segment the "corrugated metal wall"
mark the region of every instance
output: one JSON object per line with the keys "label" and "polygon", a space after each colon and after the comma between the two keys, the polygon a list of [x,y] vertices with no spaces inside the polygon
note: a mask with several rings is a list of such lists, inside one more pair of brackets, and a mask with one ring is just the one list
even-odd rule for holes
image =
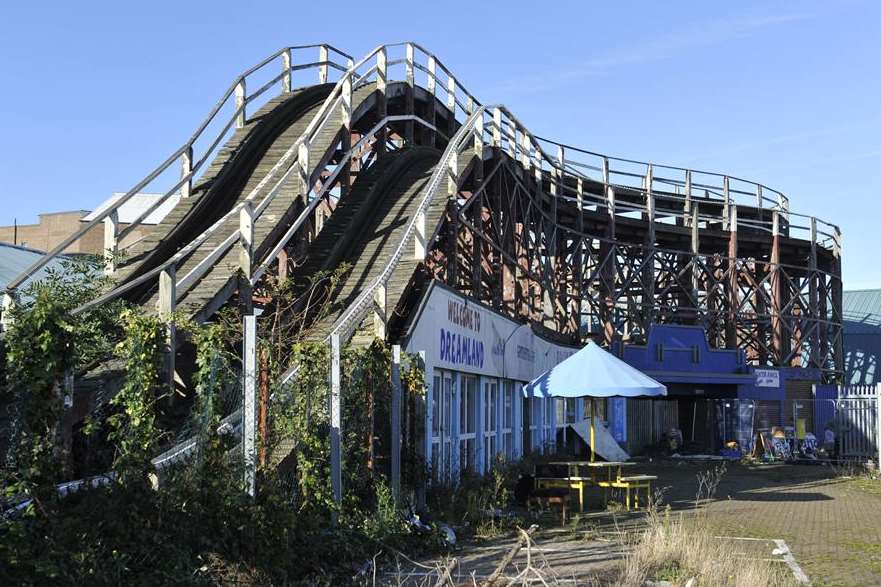
{"label": "corrugated metal wall", "polygon": [[633,455],[641,454],[648,446],[656,445],[670,428],[679,428],[678,402],[669,400],[637,399],[627,399],[627,436],[626,447],[628,452]]}

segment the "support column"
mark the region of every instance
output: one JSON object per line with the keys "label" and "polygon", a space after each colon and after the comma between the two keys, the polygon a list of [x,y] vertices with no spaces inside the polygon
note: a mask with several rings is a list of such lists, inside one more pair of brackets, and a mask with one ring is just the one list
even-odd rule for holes
{"label": "support column", "polygon": [[[341,427],[341,373],[340,369],[341,355],[341,342],[338,334],[333,334],[331,338],[330,401],[330,439],[331,483],[334,501],[338,509],[342,504],[342,481],[341,468],[342,464]],[[334,513],[334,524],[337,524],[337,514]]]}
{"label": "support column", "polygon": [[817,253],[817,221],[815,217],[811,217],[810,221],[811,241],[811,248],[809,262],[809,301],[810,307],[807,313],[808,321],[814,325],[809,331],[808,343],[810,347],[809,362],[809,367],[821,367],[820,350],[820,323],[821,318],[819,309],[818,284],[819,279]]}
{"label": "support column", "polygon": [[[436,66],[436,59],[432,54],[428,60],[427,68],[428,70],[426,88],[428,94],[425,118],[428,123],[436,125],[436,95],[437,89]],[[434,147],[436,143],[436,133],[429,129],[425,129],[424,136],[427,136],[426,145]]]}
{"label": "support column", "polygon": [[[415,110],[415,83],[414,60],[414,47],[412,43],[407,43],[405,48],[406,52],[405,61],[405,81],[406,85],[405,104],[405,115],[413,115]],[[414,144],[414,120],[407,120],[405,123],[405,140],[410,145]]]}
{"label": "support column", "polygon": [[240,78],[240,80],[235,87],[235,106],[236,110],[235,123],[236,128],[243,128],[246,123],[246,83],[245,78]]}
{"label": "support column", "polygon": [[256,420],[257,402],[256,390],[257,384],[257,358],[256,319],[255,315],[245,315],[244,320],[243,360],[243,388],[244,392],[242,442],[244,454],[244,480],[246,494],[253,498],[256,494],[256,479],[257,457],[256,443],[257,433],[257,424]]}
{"label": "support column", "polygon": [[701,320],[700,289],[700,279],[698,263],[700,254],[699,207],[696,203],[692,205],[691,212],[690,228],[691,232],[691,256],[693,260],[691,272],[690,273],[692,297],[694,301],[694,324],[700,324]]}
{"label": "support column", "polygon": [[401,469],[401,407],[402,392],[400,371],[401,365],[401,345],[392,345],[391,383],[391,490],[396,503],[400,501]]}
{"label": "support column", "polygon": [[2,308],[0,308],[0,332],[6,332],[11,328],[13,321],[11,313],[18,302],[18,293],[14,291],[5,291],[2,296]]}
{"label": "support column", "polygon": [[254,240],[254,225],[253,208],[250,202],[246,202],[240,212],[239,251],[239,266],[241,271],[239,289],[240,302],[246,313],[251,313],[253,304],[252,295],[251,276],[253,272]]}
{"label": "support column", "polygon": [[842,235],[839,228],[835,226],[833,248],[832,287],[832,320],[836,325],[836,331],[834,337],[834,354],[835,368],[840,383],[844,375],[844,359],[843,336],[841,325],[843,321],[843,292],[841,259],[842,247]]}
{"label": "support column", "polygon": [[292,90],[292,84],[291,51],[288,47],[282,54],[282,93],[290,93]]}
{"label": "support column", "polygon": [[117,263],[118,253],[118,239],[119,229],[118,212],[115,208],[104,220],[104,253],[105,265],[104,270],[106,275],[112,275],[115,271]]}
{"label": "support column", "polygon": [[[345,75],[342,82],[342,106],[342,115],[343,131],[341,139],[341,150],[344,155],[350,151],[352,147],[352,115],[353,111],[352,100],[352,79],[350,75]],[[344,167],[339,176],[340,188],[340,199],[344,198],[349,194],[352,178],[352,157],[346,157],[340,164]]]}
{"label": "support column", "polygon": [[646,213],[644,217],[647,223],[647,227],[644,254],[647,259],[643,271],[643,327],[643,335],[647,340],[649,330],[655,319],[655,283],[656,279],[655,270],[656,221],[655,206],[655,198],[653,192],[653,167],[650,163],[647,168],[646,179]]}
{"label": "support column", "polygon": [[[377,78],[376,82],[377,92],[377,119],[382,121],[387,115],[387,52],[384,46],[379,51],[377,55]],[[376,142],[374,149],[378,156],[386,152],[387,132],[387,127],[383,126],[378,132]]]}
{"label": "support column", "polygon": [[785,359],[784,330],[781,313],[782,309],[783,287],[780,271],[780,213],[774,210],[773,217],[773,222],[770,264],[771,278],[770,276],[772,306],[771,310],[772,336],[772,344],[774,355],[774,365],[781,365]]}
{"label": "support column", "polygon": [[166,323],[165,360],[164,370],[165,382],[171,393],[171,398],[175,398],[175,378],[176,328],[173,319],[173,314],[176,308],[176,270],[173,264],[162,271],[159,276],[159,287],[158,312],[161,319]]}
{"label": "support column", "polygon": [[192,175],[193,171],[193,148],[190,144],[181,156],[181,178],[183,181],[180,190],[182,198],[187,198],[191,196],[193,183],[193,179]]}
{"label": "support column", "polygon": [[385,340],[387,332],[387,297],[385,285],[379,285],[374,295],[374,310],[373,314],[374,330],[375,337]]}
{"label": "support column", "polygon": [[738,268],[737,264],[738,252],[738,245],[737,228],[738,219],[736,206],[732,206],[730,210],[728,256],[728,282],[727,286],[728,292],[728,315],[726,323],[726,345],[728,349],[738,349],[737,321],[739,301],[738,290]]}
{"label": "support column", "polygon": [[606,191],[607,199],[606,207],[608,213],[605,238],[600,242],[600,262],[602,266],[599,272],[600,279],[599,288],[601,301],[600,306],[601,319],[603,331],[603,339],[607,349],[611,349],[617,337],[614,319],[615,300],[616,252],[614,244],[616,236],[615,195],[614,188],[608,187]]}

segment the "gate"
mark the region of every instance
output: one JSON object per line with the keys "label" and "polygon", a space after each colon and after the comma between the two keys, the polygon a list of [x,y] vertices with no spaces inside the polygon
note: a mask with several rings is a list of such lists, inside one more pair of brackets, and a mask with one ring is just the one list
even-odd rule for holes
{"label": "gate", "polygon": [[840,452],[842,457],[851,458],[868,458],[877,459],[879,454],[879,419],[878,408],[881,392],[881,386],[863,385],[861,386],[839,386],[836,407],[835,422],[840,444]]}

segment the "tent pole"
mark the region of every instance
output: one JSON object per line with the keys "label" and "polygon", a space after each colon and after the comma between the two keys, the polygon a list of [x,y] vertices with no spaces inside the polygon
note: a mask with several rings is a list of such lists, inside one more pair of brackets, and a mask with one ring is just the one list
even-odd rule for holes
{"label": "tent pole", "polygon": [[595,463],[595,400],[592,396],[590,403],[591,407],[590,420],[591,418],[590,433],[591,456],[590,461]]}

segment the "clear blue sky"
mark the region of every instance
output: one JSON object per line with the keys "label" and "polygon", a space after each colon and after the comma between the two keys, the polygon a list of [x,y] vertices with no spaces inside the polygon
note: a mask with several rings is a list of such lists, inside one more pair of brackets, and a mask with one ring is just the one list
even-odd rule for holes
{"label": "clear blue sky", "polygon": [[329,42],[358,57],[380,43],[414,39],[436,53],[483,102],[504,102],[537,134],[614,155],[720,171],[763,182],[790,195],[793,209],[831,220],[843,229],[845,288],[881,287],[879,175],[881,168],[881,3],[868,1],[711,3],[691,2],[359,2],[335,11],[346,2],[9,2],[4,5],[0,81],[0,224],[34,222],[38,212],[92,208],[114,191],[125,191],[183,142],[237,73],[283,45]]}

